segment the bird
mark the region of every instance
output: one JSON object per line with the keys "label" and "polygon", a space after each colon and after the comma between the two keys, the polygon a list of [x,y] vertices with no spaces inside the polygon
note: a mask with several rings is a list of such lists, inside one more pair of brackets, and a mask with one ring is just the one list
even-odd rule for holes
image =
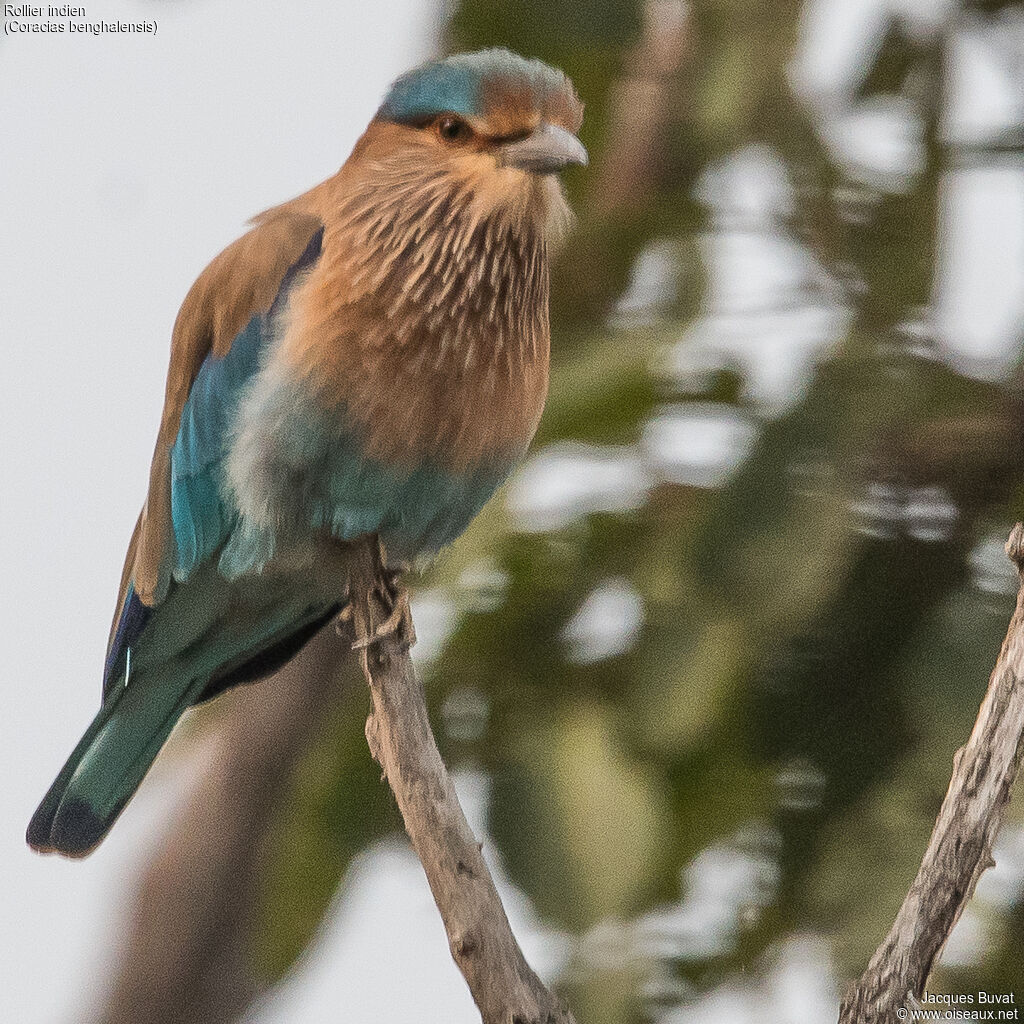
{"label": "bird", "polygon": [[579,136],[584,108],[569,77],[544,62],[495,48],[430,61],[397,78],[337,174],[297,197],[254,217],[248,231],[211,261],[188,292],[173,326],[165,397],[145,499],[128,548],[106,652],[100,708],[36,811],[27,829],[27,843],[37,851],[84,857],[105,838],[184,712],[232,687],[263,678],[287,662],[324,626],[351,609],[353,580],[342,555],[354,543],[374,543],[390,597],[388,619],[358,641],[364,646],[409,624],[403,588],[394,582],[404,567],[430,559],[457,538],[526,453],[546,401],[549,365],[549,264],[572,219],[559,172],[589,159]]}

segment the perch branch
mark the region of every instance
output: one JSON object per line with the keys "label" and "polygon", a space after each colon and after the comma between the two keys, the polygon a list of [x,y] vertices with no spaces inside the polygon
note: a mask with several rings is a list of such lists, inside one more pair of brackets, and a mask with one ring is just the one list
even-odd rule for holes
{"label": "perch branch", "polygon": [[[921,997],[933,965],[972,894],[982,872],[994,863],[991,851],[1022,760],[1024,720],[1024,586],[1019,590],[1016,607],[970,738],[954,757],[953,774],[922,864],[886,938],[875,953],[863,975],[849,988],[840,1010],[839,1024],[898,1024],[901,1012]],[[1024,580],[1024,525],[1018,523],[1011,533],[1005,549]]]}
{"label": "perch branch", "polygon": [[[516,941],[478,843],[467,822],[435,742],[420,682],[405,644],[392,635],[368,647],[363,662],[373,706],[365,728],[371,753],[381,766],[396,799],[411,843],[422,865],[447,933],[451,955],[465,978],[484,1024],[576,1024],[570,1011],[548,991],[526,961]],[[369,621],[369,601],[378,583],[372,545],[360,544],[352,554],[352,593],[355,615]]]}

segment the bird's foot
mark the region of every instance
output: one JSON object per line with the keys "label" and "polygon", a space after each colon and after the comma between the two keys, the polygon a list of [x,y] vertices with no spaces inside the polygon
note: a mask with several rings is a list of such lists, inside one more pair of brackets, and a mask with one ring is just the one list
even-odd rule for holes
{"label": "bird's foot", "polygon": [[415,630],[411,614],[409,595],[404,585],[399,584],[388,588],[391,610],[387,617],[368,634],[358,637],[353,643],[353,650],[361,650],[394,635],[407,649],[416,643]]}
{"label": "bird's foot", "polygon": [[387,565],[386,552],[379,540],[372,547],[372,559],[364,559],[354,564],[346,602],[338,614],[336,624],[337,633],[355,637],[351,646],[365,658],[368,648],[393,636],[407,649],[417,642],[411,612],[408,592],[400,577],[410,568],[404,562],[392,567]]}

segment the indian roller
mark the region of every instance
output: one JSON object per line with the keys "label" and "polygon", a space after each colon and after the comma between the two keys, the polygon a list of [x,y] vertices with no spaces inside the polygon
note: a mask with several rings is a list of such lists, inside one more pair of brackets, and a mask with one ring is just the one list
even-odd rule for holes
{"label": "indian roller", "polygon": [[173,328],[168,379],[146,500],[130,541],[105,660],[101,707],[31,820],[26,839],[35,850],[82,857],[103,840],[186,709],[281,666],[346,606],[351,591],[342,553],[347,543],[379,543],[390,567],[430,557],[458,537],[527,450],[546,399],[549,356],[549,253],[570,217],[557,171],[588,159],[578,138],[583,107],[564,73],[499,48],[429,62],[397,79],[340,171],[304,194],[255,217],[250,230],[211,261],[187,294]]}

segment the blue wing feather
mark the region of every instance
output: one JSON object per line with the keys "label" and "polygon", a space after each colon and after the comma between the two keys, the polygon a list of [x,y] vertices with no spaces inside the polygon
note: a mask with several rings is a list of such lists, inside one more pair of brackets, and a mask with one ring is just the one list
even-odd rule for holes
{"label": "blue wing feather", "polygon": [[254,315],[223,357],[207,356],[193,384],[186,402],[171,457],[171,508],[176,551],[174,574],[176,579],[186,579],[227,540],[237,520],[237,510],[229,505],[219,480],[235,410],[247,385],[258,371],[273,329],[272,325],[300,273],[315,264],[321,252],[323,229],[314,235],[302,256],[286,273],[274,302],[267,313]]}
{"label": "blue wing feather", "polygon": [[228,353],[220,359],[208,354],[194,382],[184,409],[171,457],[171,503],[176,553],[174,573],[176,579],[186,578],[225,541],[234,519],[234,511],[227,507],[218,479],[220,466],[225,455],[231,421],[245,386],[259,368],[261,352],[269,334],[268,317],[256,314],[234,340]]}
{"label": "blue wing feather", "polygon": [[[175,576],[187,576],[224,543],[236,518],[236,512],[227,505],[218,481],[219,464],[224,454],[231,413],[246,384],[257,371],[270,333],[270,327],[300,273],[315,263],[321,253],[322,229],[313,236],[302,256],[287,272],[268,314],[253,316],[221,359],[208,354],[191,388],[172,451],[171,468],[171,494],[173,533],[176,547]],[[108,692],[125,667],[126,652],[138,641],[152,616],[153,609],[145,606],[129,583],[104,666],[104,694]]]}

